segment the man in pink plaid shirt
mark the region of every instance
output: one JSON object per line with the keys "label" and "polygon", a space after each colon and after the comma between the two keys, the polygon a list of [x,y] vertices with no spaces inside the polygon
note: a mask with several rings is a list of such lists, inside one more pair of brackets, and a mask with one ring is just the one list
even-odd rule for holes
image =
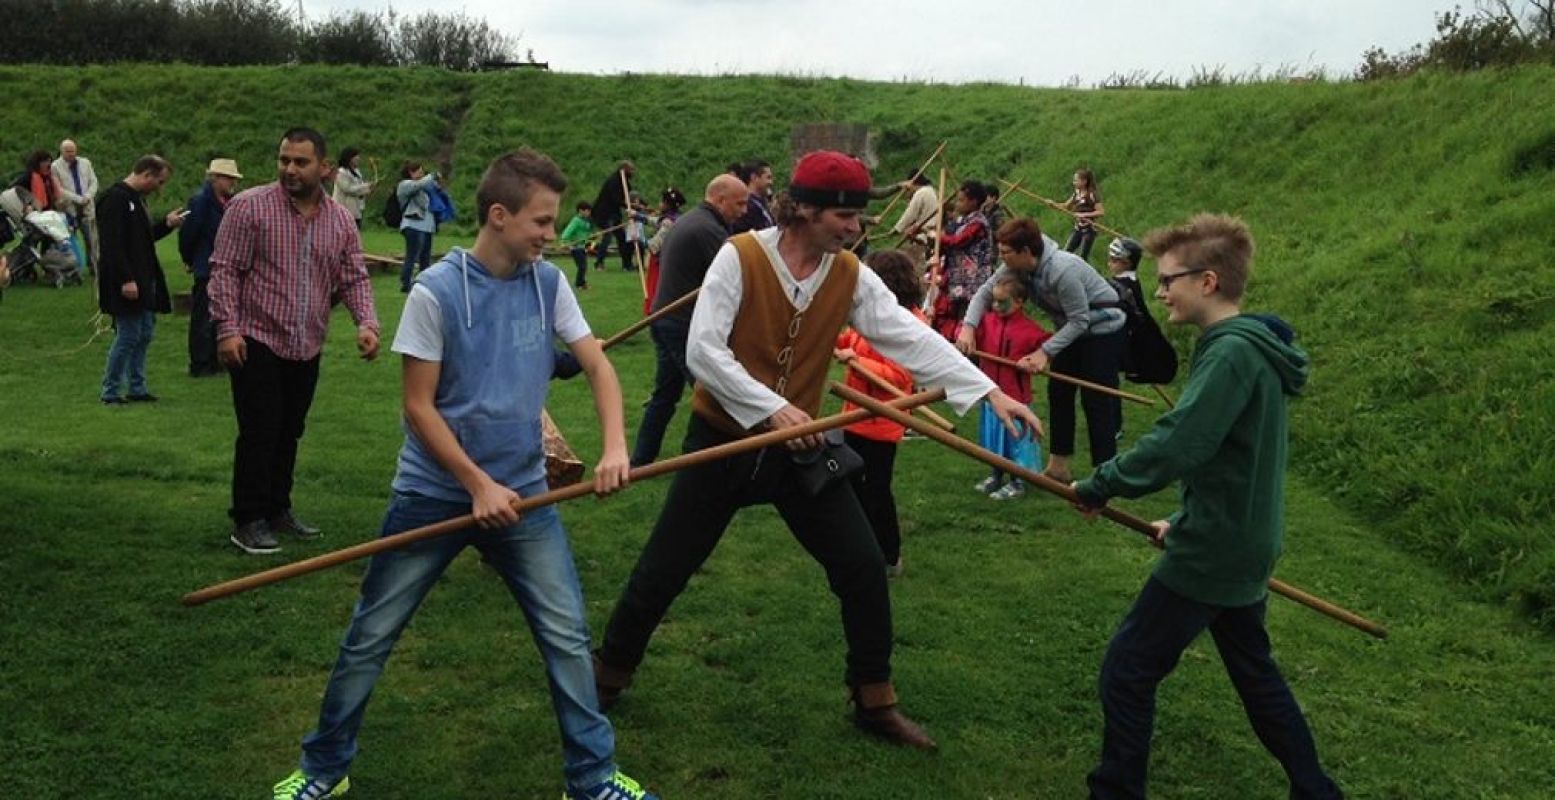
{"label": "man in pink plaid shirt", "polygon": [[354,217],[321,190],[327,152],[324,136],[309,128],[295,128],[284,133],[278,152],[279,181],[239,193],[230,203],[214,244],[209,291],[211,314],[217,325],[218,358],[229,370],[238,428],[232,489],[233,544],[252,555],[278,552],[277,532],[313,539],[321,532],[293,514],[290,494],[298,445],[317,382],[321,349],[328,329],[332,297],[340,296],[357,324],[357,347],[363,359],[376,357],[380,331]]}

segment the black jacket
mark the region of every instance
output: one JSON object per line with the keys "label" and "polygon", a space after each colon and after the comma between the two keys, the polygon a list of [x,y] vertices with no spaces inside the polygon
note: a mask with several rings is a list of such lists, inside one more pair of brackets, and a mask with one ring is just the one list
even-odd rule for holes
{"label": "black jacket", "polygon": [[[100,194],[96,204],[100,243],[100,261],[98,266],[100,311],[118,316],[148,309],[160,313],[170,313],[171,305],[166,279],[155,250],[155,242],[173,230],[162,219],[153,225],[147,212],[143,196],[121,180]],[[121,285],[130,281],[136,282],[139,293],[138,300],[128,300],[121,292]]]}
{"label": "black jacket", "polygon": [[625,189],[630,188],[630,179],[626,183],[626,187],[623,187],[622,172],[618,170],[603,182],[593,204],[593,215],[596,220],[609,219],[616,219],[621,215],[627,204]]}
{"label": "black jacket", "polygon": [[[694,209],[681,216],[666,234],[659,256],[660,278],[652,306],[653,312],[660,309],[701,285],[714,258],[730,236],[728,227],[714,207],[704,201]],[[689,326],[695,303],[690,303],[663,319],[685,326]]]}

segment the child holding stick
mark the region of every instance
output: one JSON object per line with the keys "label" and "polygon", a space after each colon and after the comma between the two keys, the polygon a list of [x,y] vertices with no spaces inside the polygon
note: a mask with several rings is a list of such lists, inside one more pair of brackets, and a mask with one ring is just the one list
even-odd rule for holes
{"label": "child holding stick", "polygon": [[[977,349],[1015,361],[1037,350],[1052,335],[1024,314],[1025,287],[1018,277],[1005,273],[992,287],[991,309],[994,313],[983,318],[983,323],[976,328]],[[989,407],[981,408],[979,435],[980,446],[1035,471],[1041,460],[1041,448],[1035,438],[1027,436],[1012,437]],[[981,369],[1007,394],[1028,406],[1032,401],[1031,374],[1023,370],[985,360]],[[988,477],[976,484],[975,490],[996,500],[1014,499],[1024,495],[1025,487],[1020,480],[994,467]]]}
{"label": "child holding stick", "polygon": [[[865,468],[851,477],[853,487],[884,556],[888,577],[899,577],[903,571],[899,520],[892,487],[896,450],[905,433],[903,426],[883,417],[875,417],[847,427],[844,432],[845,440],[863,459]],[[868,254],[864,261],[893,293],[899,303],[927,326],[929,320],[919,307],[923,292],[916,265],[911,258],[900,250],[883,250]],[[913,376],[897,363],[881,355],[855,329],[849,328],[838,336],[834,356],[844,362],[852,361],[905,392],[912,392]],[[893,396],[850,369],[847,374],[847,385],[878,399],[889,401]],[[857,407],[845,402],[844,412]]]}
{"label": "child holding stick", "polygon": [[589,377],[605,450],[594,472],[594,492],[604,496],[624,487],[628,474],[620,384],[558,268],[540,258],[553,233],[566,178],[549,158],[527,149],[500,157],[486,170],[476,194],[481,227],[472,251],[456,248],[412,286],[392,349],[403,355],[405,437],[381,534],[386,536],[472,513],[474,526],[373,557],[324,695],[316,728],[303,739],[300,767],[274,787],[274,800],[322,800],[345,795],[366,705],[394,645],[425,596],[464,547],[474,546],[501,576],[524,613],[543,658],[563,746],[565,799],[654,800],[616,767],[613,725],[598,709],[582,593],[568,539],[554,505],[529,511],[521,518],[514,507],[519,499],[546,491],[541,415],[554,362],[552,339],[564,339]]}

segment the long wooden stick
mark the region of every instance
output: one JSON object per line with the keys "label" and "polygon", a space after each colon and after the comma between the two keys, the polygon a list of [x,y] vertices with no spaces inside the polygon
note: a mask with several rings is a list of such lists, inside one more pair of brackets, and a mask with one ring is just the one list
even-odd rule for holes
{"label": "long wooden stick", "polygon": [[[341,564],[467,528],[474,524],[474,515],[463,515],[449,520],[377,539],[215,585],[184,595],[181,599],[182,605],[193,606]],[[634,482],[862,421],[875,415],[872,411],[858,409],[822,418],[797,426],[768,432],[632,469],[628,479]],[[512,506],[518,513],[591,494],[592,484],[579,483],[520,500]],[[944,399],[946,391],[936,388],[890,402],[889,408],[907,410]]]}
{"label": "long wooden stick", "polygon": [[[634,239],[632,243],[635,267],[639,277],[642,293],[645,300],[649,299],[648,294],[646,271],[642,257],[641,248],[638,240]],[[634,211],[631,203],[629,186],[625,172],[622,170],[617,172],[622,186],[624,211],[623,225],[632,218]]]}
{"label": "long wooden stick", "polygon": [[[850,368],[871,384],[897,398],[907,397],[909,394],[863,365],[856,357],[847,359],[843,362]],[[923,406],[913,410],[940,427],[953,433],[956,429],[955,424],[926,406]]]}
{"label": "long wooden stick", "polygon": [[[908,180],[909,183],[916,180],[942,152],[948,143],[948,139],[941,142],[935,150],[912,175]],[[906,189],[897,192],[879,216],[883,220],[906,193]],[[855,252],[864,240],[862,237],[848,249]]]}
{"label": "long wooden stick", "polygon": [[[1049,369],[1034,374],[1043,374],[1052,379],[1068,383],[1091,391],[1116,397],[1125,400],[1153,407],[1154,401],[1148,398],[1061,373],[1056,373]],[[1009,367],[1028,372],[1035,372],[1017,361],[980,350],[973,350],[972,355]]]}
{"label": "long wooden stick", "polygon": [[655,321],[681,308],[695,299],[700,290],[699,286],[655,312],[633,323],[628,327],[606,339],[602,343],[602,349],[606,350],[632,336]]}
{"label": "long wooden stick", "polygon": [[1174,409],[1175,405],[1169,395],[1157,384],[1151,384],[1152,388],[1169,409]]}
{"label": "long wooden stick", "polygon": [[[1075,504],[1080,504],[1079,498],[1070,486],[984,449],[964,439],[947,433],[847,386],[833,382],[830,389],[834,394],[901,424],[986,464],[1018,477],[1048,492]],[[1387,629],[1350,611],[1276,579],[1270,579],[1269,586],[1271,590],[1310,608],[1380,639],[1387,638]],[[1155,528],[1152,523],[1109,506],[1099,510],[1099,514],[1130,529],[1145,535],[1154,542]]]}
{"label": "long wooden stick", "polygon": [[[1012,185],[1000,178],[1001,183],[1012,186],[1013,190],[1025,195],[1047,206],[1077,219],[1076,212],[1072,211],[1062,204],[1015,185]],[[1127,238],[1126,234],[1097,221],[1091,219],[1091,224],[1096,228],[1119,238]]]}

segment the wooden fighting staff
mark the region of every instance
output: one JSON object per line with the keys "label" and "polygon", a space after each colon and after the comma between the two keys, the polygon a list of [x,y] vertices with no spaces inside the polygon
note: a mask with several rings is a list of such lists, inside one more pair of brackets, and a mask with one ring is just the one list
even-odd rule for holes
{"label": "wooden fighting staff", "polygon": [[[942,152],[948,143],[948,139],[941,142],[930,156],[912,175],[906,182],[910,183],[918,178]],[[906,188],[897,192],[880,215],[881,221],[907,193]],[[855,252],[865,239],[863,236],[848,249]]]}
{"label": "wooden fighting staff", "polygon": [[[868,382],[896,398],[901,398],[909,396],[906,392],[866,367],[855,357],[843,361],[848,367],[857,373]],[[913,410],[947,431],[953,432],[957,429],[953,423],[925,406]]]}
{"label": "wooden fighting staff", "polygon": [[[1073,504],[1081,505],[1080,499],[1070,486],[984,449],[959,437],[949,434],[890,405],[884,404],[847,386],[832,382],[831,391],[840,397],[912,429],[949,447],[995,468],[1018,477]],[[1350,611],[1276,579],[1270,579],[1269,586],[1272,591],[1380,639],[1387,638],[1386,628]],[[1100,515],[1148,537],[1155,543],[1156,529],[1152,523],[1108,506],[1097,510]]]}
{"label": "wooden fighting staff", "polygon": [[1048,370],[1036,371],[1014,360],[979,350],[973,350],[972,355],[1006,366],[1035,374],[1043,374],[1052,379],[1071,384],[1084,389],[1153,407],[1155,401],[1142,396],[1122,391],[1086,380]]}
{"label": "wooden fighting staff", "polygon": [[[1051,208],[1076,218],[1076,212],[1072,211],[1062,204],[1042,196],[1001,179],[1000,182],[1010,187],[1011,190],[1018,192]],[[1091,224],[1096,228],[1119,238],[1127,238],[1126,234],[1097,221],[1091,219]]]}
{"label": "wooden fighting staff", "polygon": [[[474,525],[474,515],[468,514],[445,521],[366,542],[201,589],[182,596],[181,604],[193,606],[383,552],[402,548],[415,542],[448,534]],[[634,482],[859,422],[874,416],[875,412],[863,408],[810,421],[804,424],[753,436],[629,470],[628,480]],[[592,494],[592,485],[579,483],[517,500],[512,508],[519,513]],[[892,401],[887,408],[908,410],[944,399],[946,391],[936,388]]]}

